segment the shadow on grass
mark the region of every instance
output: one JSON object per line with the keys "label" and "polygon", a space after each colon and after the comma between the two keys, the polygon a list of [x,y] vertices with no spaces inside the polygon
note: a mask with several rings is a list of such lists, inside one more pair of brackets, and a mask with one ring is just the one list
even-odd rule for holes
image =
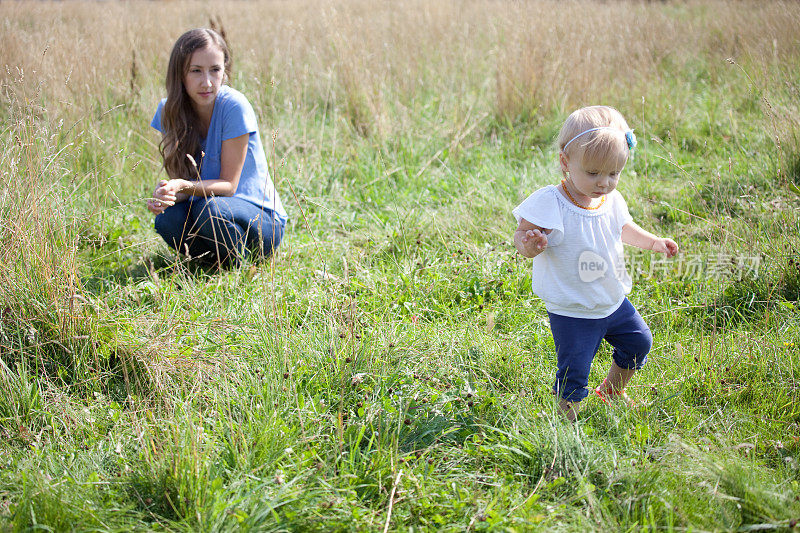
{"label": "shadow on grass", "polygon": [[693,309],[692,314],[700,319],[707,328],[716,325],[732,326],[749,323],[755,320],[764,320],[784,306],[793,310],[800,301],[800,257],[789,257],[765,269],[766,275],[757,277],[745,276],[725,285],[709,307]]}
{"label": "shadow on grass", "polygon": [[85,289],[96,296],[102,295],[107,291],[121,285],[136,284],[148,281],[156,281],[161,276],[170,276],[179,273],[199,278],[213,276],[223,270],[216,263],[199,259],[188,259],[184,257],[169,256],[164,254],[156,253],[144,257],[141,261],[131,264],[112,267],[101,267],[81,279]]}

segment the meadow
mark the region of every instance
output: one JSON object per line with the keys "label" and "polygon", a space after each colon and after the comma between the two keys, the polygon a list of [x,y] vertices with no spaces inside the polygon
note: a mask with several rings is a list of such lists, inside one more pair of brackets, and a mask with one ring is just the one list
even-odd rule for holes
{"label": "meadow", "polygon": [[[772,1],[383,1],[75,2],[0,2],[0,531],[791,531],[800,515],[800,3]],[[550,393],[556,360],[543,303],[530,293],[530,264],[513,249],[513,208],[536,188],[561,180],[553,141],[563,119],[577,106],[611,104],[625,115],[640,140],[618,186],[640,226],[678,241],[682,253],[672,261],[627,248],[634,285],[630,297],[655,334],[649,363],[628,388],[636,407],[606,406],[590,396],[574,425],[563,420]],[[150,120],[160,97],[171,43],[187,28],[209,25],[224,30],[235,60],[231,85],[248,96],[258,115],[272,174],[292,220],[278,254],[225,272],[200,267],[172,253],[154,232],[145,201],[163,172]],[[598,353],[590,384],[601,382],[611,354],[607,344]]]}

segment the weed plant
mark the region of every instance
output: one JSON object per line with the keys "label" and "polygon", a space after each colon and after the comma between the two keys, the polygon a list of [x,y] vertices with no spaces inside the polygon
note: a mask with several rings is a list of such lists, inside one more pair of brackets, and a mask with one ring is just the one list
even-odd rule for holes
{"label": "weed plant", "polygon": [[[207,4],[182,0],[174,3],[0,3],[0,125],[0,530],[285,531],[627,531],[664,530],[721,531],[792,530],[800,517],[800,384],[798,380],[800,273],[798,196],[800,9],[794,2],[451,2],[278,2]],[[637,222],[680,243],[683,253],[673,262],[628,249],[634,289],[630,297],[649,323],[656,341],[648,364],[629,388],[638,406],[629,410],[588,399],[576,424],[564,422],[549,391],[554,372],[554,352],[544,307],[530,292],[530,264],[513,251],[511,209],[534,189],[559,179],[552,138],[572,108],[600,102],[618,107],[641,139],[619,185]],[[234,54],[233,86],[245,92],[257,111],[272,173],[292,219],[276,256],[232,271],[210,272],[172,253],[155,234],[144,202],[161,174],[156,133],[147,128],[162,90],[168,50],[184,29],[210,25],[224,30]],[[603,346],[590,381],[598,383],[611,353]]]}

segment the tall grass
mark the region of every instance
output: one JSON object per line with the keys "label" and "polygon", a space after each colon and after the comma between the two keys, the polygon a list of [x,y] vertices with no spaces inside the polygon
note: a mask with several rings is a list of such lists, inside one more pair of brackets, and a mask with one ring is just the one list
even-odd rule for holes
{"label": "tall grass", "polygon": [[0,267],[0,299],[3,303],[3,343],[12,355],[7,364],[20,361],[12,354],[33,356],[36,370],[68,380],[84,379],[88,370],[87,327],[92,315],[89,301],[83,296],[77,258],[79,221],[72,210],[68,190],[62,180],[71,171],[63,162],[69,159],[71,145],[59,142],[61,124],[53,124],[44,109],[31,102],[40,94],[21,94],[17,89],[29,86],[20,68],[18,79],[5,87],[10,106],[5,128],[0,163],[2,167],[3,192],[0,213],[2,220]]}
{"label": "tall grass", "polygon": [[[132,57],[136,63],[136,83],[141,86],[146,110],[157,90],[170,45],[181,28],[219,20],[227,29],[243,84],[279,82],[282,96],[303,107],[311,107],[339,93],[343,101],[382,98],[407,104],[423,91],[449,96],[442,102],[468,104],[470,94],[482,94],[483,103],[499,115],[512,117],[537,110],[568,109],[586,102],[611,99],[632,106],[644,95],[656,97],[667,73],[685,71],[693,62],[710,63],[710,82],[725,67],[724,59],[733,58],[753,70],[754,77],[792,61],[798,54],[796,6],[790,2],[743,3],[691,2],[658,8],[635,2],[614,2],[599,6],[593,2],[521,2],[497,8],[490,2],[426,2],[414,0],[383,4],[363,0],[335,6],[310,0],[298,3],[265,2],[245,10],[236,2],[210,9],[204,4],[183,3],[161,6],[162,17],[152,17],[145,3],[140,10],[113,4],[101,13],[86,4],[7,4],[2,7],[4,62],[13,70],[17,66],[47,79],[42,97],[49,102],[67,101],[83,109],[102,109],[110,100],[130,106],[141,103],[131,93]],[[254,15],[271,20],[269,33],[245,23]],[[84,28],[104,28],[87,38]],[[346,105],[342,108],[350,114],[361,112]],[[144,24],[148,29],[146,36],[136,30]]]}
{"label": "tall grass", "polygon": [[[796,181],[800,7],[788,2],[422,2],[308,2],[165,3],[0,3],[0,101],[0,437],[0,524],[11,529],[274,530],[727,530],[788,529],[799,515],[797,371],[800,221],[789,177]],[[552,140],[564,116],[575,106],[599,102],[620,107],[642,140],[620,184],[635,217],[646,228],[675,237],[689,256],[760,258],[760,270],[740,271],[729,260],[704,278],[636,252],[634,302],[652,326],[656,343],[650,362],[630,388],[640,407],[629,411],[588,401],[577,425],[564,424],[548,391],[553,372],[553,349],[543,305],[530,295],[529,265],[508,245],[513,205],[557,174]],[[235,57],[233,85],[247,94],[257,111],[273,174],[292,217],[285,241],[270,262],[219,273],[207,273],[171,253],[153,233],[143,202],[160,173],[155,136],[147,127],[162,89],[168,49],[184,29],[212,24],[224,27]],[[600,380],[611,353],[602,349],[591,382]]]}

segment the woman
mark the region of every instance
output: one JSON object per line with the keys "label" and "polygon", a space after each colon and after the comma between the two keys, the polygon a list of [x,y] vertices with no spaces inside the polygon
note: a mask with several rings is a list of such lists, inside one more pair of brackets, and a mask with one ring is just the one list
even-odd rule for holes
{"label": "woman", "polygon": [[166,79],[167,97],[160,102],[150,126],[162,132],[160,150],[168,179],[159,181],[152,198],[147,201],[147,208],[156,215],[155,228],[169,246],[189,256],[222,265],[237,265],[255,251],[265,257],[270,255],[281,241],[288,218],[268,171],[265,153],[260,138],[255,113],[244,95],[226,85],[231,72],[231,56],[224,40],[215,30],[195,29],[185,33],[176,41],[170,57]]}

